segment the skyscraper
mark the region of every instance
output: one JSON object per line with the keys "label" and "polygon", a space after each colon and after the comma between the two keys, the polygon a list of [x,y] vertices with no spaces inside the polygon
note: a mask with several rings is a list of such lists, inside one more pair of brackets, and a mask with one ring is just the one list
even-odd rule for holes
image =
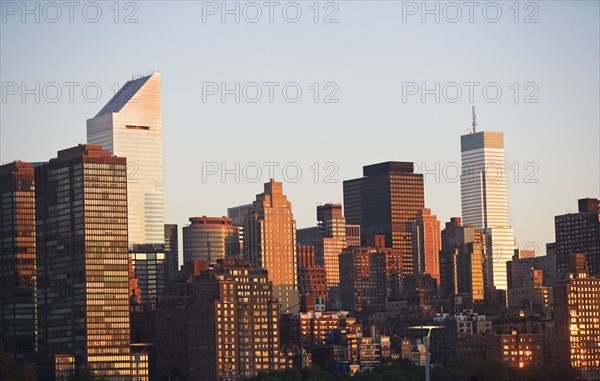
{"label": "skyscraper", "polygon": [[240,253],[238,233],[238,228],[232,225],[232,219],[225,217],[204,217],[189,217],[190,225],[183,227],[183,243],[184,263],[199,260],[207,261],[215,264],[217,259],[230,258],[238,257]]}
{"label": "skyscraper", "polygon": [[282,183],[272,180],[264,185],[264,192],[257,195],[250,213],[246,215],[244,230],[244,255],[254,268],[264,268],[268,270],[269,279],[273,284],[273,295],[280,300],[282,311],[298,312],[299,306],[299,296],[297,288],[296,247],[296,223],[293,217],[291,204],[283,193]]}
{"label": "skyscraper", "polygon": [[339,284],[339,256],[344,248],[348,246],[346,235],[346,228],[345,219],[342,212],[342,205],[338,203],[328,203],[324,205],[317,206],[317,216],[318,226],[301,229],[297,230],[297,240],[299,245],[309,245],[314,246],[315,263],[320,266],[324,266],[326,277],[327,285],[330,295],[333,299],[338,300],[339,298],[338,288]]}
{"label": "skyscraper", "polygon": [[[102,145],[103,149],[108,150],[113,154],[127,159],[128,166],[127,171],[128,192],[127,203],[129,236],[128,240],[131,256],[142,293],[142,304],[154,304],[158,295],[164,287],[164,278],[162,274],[165,270],[164,243],[163,174],[162,121],[160,91],[160,73],[153,74],[127,82],[98,113],[95,117],[87,120],[87,135],[88,143]],[[158,279],[152,275],[161,273]]]}
{"label": "skyscraper", "polygon": [[18,359],[28,354],[32,354],[36,349],[36,280],[35,197],[34,170],[31,163],[21,162],[14,162],[0,166],[0,347],[14,355]]}
{"label": "skyscraper", "polygon": [[470,134],[461,136],[461,155],[462,163],[461,186],[462,220],[465,225],[473,225],[476,230],[481,230],[484,235],[486,247],[485,255],[486,261],[486,286],[507,290],[506,262],[511,260],[515,247],[514,233],[508,222],[508,202],[504,155],[503,132],[475,132],[475,127]]}
{"label": "skyscraper", "polygon": [[363,178],[344,181],[344,202],[346,223],[361,225],[361,242],[364,246],[368,238],[380,234],[385,235],[385,245],[401,252],[403,256],[403,265],[406,273],[411,273],[413,269],[413,224],[416,220],[417,212],[424,207],[424,194],[423,175],[415,173],[413,163],[409,162],[386,162],[363,167]]}
{"label": "skyscraper", "polygon": [[176,280],[177,274],[179,268],[178,231],[178,224],[164,224],[164,230],[165,234],[164,236],[165,242],[165,246],[164,251],[166,258],[166,270],[165,281],[167,284]]}
{"label": "skyscraper", "polygon": [[232,219],[232,225],[238,228],[239,244],[241,253],[243,252],[244,232],[244,225],[246,216],[249,212],[253,205],[254,204],[246,204],[235,207],[231,207],[227,209],[227,216]]}
{"label": "skyscraper", "polygon": [[128,166],[127,178],[128,184],[128,214],[129,244],[164,244],[163,173],[162,122],[160,90],[160,72],[127,82],[98,113],[94,118],[87,120],[87,139],[89,144],[101,144],[104,150],[108,150],[114,155],[127,158]]}
{"label": "skyscraper", "polygon": [[598,199],[592,198],[578,199],[578,213],[572,213],[556,216],[555,221],[556,250],[558,270],[558,275],[560,279],[569,271],[569,259],[572,254],[579,253],[584,254],[589,268],[589,274],[594,277],[600,278],[600,204]]}
{"label": "skyscraper", "polygon": [[339,256],[346,246],[347,248],[345,219],[342,212],[342,205],[330,203],[317,207],[317,219],[322,230],[323,237],[316,251],[322,256],[324,265],[328,290],[331,290],[333,296],[337,299],[339,295]]}
{"label": "skyscraper", "polygon": [[[130,349],[129,287],[127,229],[127,159],[113,156],[99,145],[80,145],[58,152],[58,157],[35,169],[37,262],[37,289],[39,324],[39,351],[46,355],[63,354],[74,355],[77,363],[105,376],[110,380],[130,379],[135,373],[134,357]],[[141,380],[147,380],[147,357],[142,356]]]}
{"label": "skyscraper", "polygon": [[440,280],[439,257],[439,253],[441,246],[441,240],[440,223],[435,215],[431,215],[431,210],[425,208],[417,212],[417,220],[414,225],[413,246],[414,257],[413,262],[414,273],[426,273],[431,275],[439,285]]}
{"label": "skyscraper", "polygon": [[475,230],[473,226],[461,226],[461,217],[453,217],[450,222],[447,222],[444,229],[441,234],[442,240],[442,248],[439,254],[440,272],[440,285],[442,297],[447,297],[451,295],[466,294],[470,295],[473,301],[482,301],[484,298],[484,248],[483,239],[480,231]]}

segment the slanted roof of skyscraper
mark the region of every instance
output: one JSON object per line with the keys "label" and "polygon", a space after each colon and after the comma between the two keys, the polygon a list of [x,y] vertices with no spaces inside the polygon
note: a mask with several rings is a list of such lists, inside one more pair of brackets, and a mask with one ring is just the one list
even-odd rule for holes
{"label": "slanted roof of skyscraper", "polygon": [[120,111],[123,107],[141,88],[154,74],[128,81],[123,87],[122,86],[119,90],[104,107],[100,110],[96,116],[112,113],[116,113]]}

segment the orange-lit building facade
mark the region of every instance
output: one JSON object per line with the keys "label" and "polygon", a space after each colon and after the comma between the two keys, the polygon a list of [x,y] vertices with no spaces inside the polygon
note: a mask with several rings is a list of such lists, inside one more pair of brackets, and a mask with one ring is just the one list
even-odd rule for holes
{"label": "orange-lit building facade", "polygon": [[450,221],[446,223],[441,235],[442,239],[442,248],[439,254],[440,272],[440,286],[441,296],[445,298],[451,295],[466,294],[472,296],[473,301],[482,301],[484,297],[484,246],[482,234],[479,230],[475,230],[473,226],[461,226],[461,217],[453,217]]}
{"label": "orange-lit building facade", "polygon": [[77,366],[85,366],[112,381],[127,379],[139,375],[140,380],[148,380],[147,355],[141,355],[138,363],[130,347],[130,296],[127,211],[127,159],[113,156],[99,145],[80,145],[58,152],[58,157],[35,169],[36,197],[37,285],[39,327],[39,352],[44,355],[73,355]]}
{"label": "orange-lit building facade", "polygon": [[300,303],[297,287],[296,241],[296,223],[293,216],[291,203],[283,193],[282,183],[272,180],[264,185],[264,192],[257,195],[252,207],[245,217],[244,232],[244,256],[254,268],[263,268],[268,270],[269,281],[273,283],[273,293],[275,298],[279,300],[282,312],[298,312]]}
{"label": "orange-lit building facade", "polygon": [[297,245],[298,281],[298,288],[300,295],[310,295],[317,297],[328,298],[328,290],[326,280],[326,272],[324,266],[317,266],[315,263],[314,247],[305,245]]}
{"label": "orange-lit building facade", "polygon": [[184,263],[200,260],[216,263],[216,259],[233,258],[240,256],[240,248],[238,232],[238,228],[232,225],[232,219],[225,217],[193,217],[189,218],[190,224],[183,227],[183,257]]}
{"label": "orange-lit building facade", "polygon": [[514,331],[510,334],[499,334],[494,337],[498,343],[492,347],[497,351],[492,351],[492,359],[501,362],[510,367],[519,368],[542,367],[544,364],[542,343],[543,344],[542,336],[538,334],[530,334],[520,333]]}
{"label": "orange-lit building facade", "polygon": [[321,228],[323,236],[322,241],[319,245],[318,250],[320,253],[322,250],[327,285],[328,289],[337,294],[339,283],[339,256],[343,249],[347,247],[346,234],[346,226],[341,204],[326,204],[317,207],[317,219]]}
{"label": "orange-lit building facade", "polygon": [[21,162],[14,162],[0,166],[0,347],[9,352],[18,359],[36,350],[36,278],[35,197],[34,170],[31,163]]}
{"label": "orange-lit building facade", "polygon": [[585,378],[589,380],[600,380],[600,278],[590,277],[585,255],[581,254],[575,254],[570,257],[570,269],[571,279],[560,281],[558,285],[554,287],[554,303],[555,325],[557,331],[558,361],[566,365],[569,364],[574,368],[581,370]]}
{"label": "orange-lit building facade", "polygon": [[432,215],[430,209],[424,208],[418,211],[415,225],[414,223],[413,246],[414,257],[413,260],[413,271],[416,273],[426,273],[431,275],[436,281],[439,286],[440,282],[439,253],[441,247],[441,236],[440,223],[435,215]]}

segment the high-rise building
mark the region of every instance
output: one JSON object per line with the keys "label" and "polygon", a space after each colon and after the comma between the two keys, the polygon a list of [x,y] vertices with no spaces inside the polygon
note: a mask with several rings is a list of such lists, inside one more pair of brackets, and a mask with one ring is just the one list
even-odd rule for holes
{"label": "high-rise building", "polygon": [[569,266],[569,259],[572,254],[577,253],[584,254],[590,270],[590,275],[595,277],[600,278],[600,207],[599,200],[594,198],[579,199],[578,206],[578,213],[572,213],[561,215],[555,217],[556,252],[557,256],[558,275],[561,279],[568,272]]}
{"label": "high-rise building", "polygon": [[225,217],[204,217],[189,217],[190,225],[183,227],[183,251],[184,263],[199,260],[207,261],[215,264],[217,259],[230,258],[234,258],[240,255],[238,228],[232,225],[232,219]]}
{"label": "high-rise building", "polygon": [[87,139],[89,144],[101,144],[104,150],[108,150],[114,155],[127,158],[128,168],[128,214],[129,244],[164,244],[163,170],[162,121],[160,90],[160,73],[153,74],[127,82],[98,113],[94,118],[87,120]]}
{"label": "high-rise building", "polygon": [[164,287],[164,276],[160,281],[152,275],[164,272],[164,194],[163,171],[162,120],[160,90],[160,73],[153,74],[127,82],[98,113],[95,117],[87,120],[87,139],[89,144],[99,144],[114,155],[127,158],[127,193],[128,227],[129,233],[128,242],[136,276],[140,281],[143,304],[154,304],[157,296]]}
{"label": "high-rise building", "polygon": [[315,297],[328,298],[328,290],[326,280],[326,272],[324,267],[315,264],[315,254],[313,246],[299,245],[297,247],[297,255],[298,289],[301,296],[308,295]]}
{"label": "high-rise building", "polygon": [[21,162],[14,162],[0,166],[0,347],[20,359],[36,351],[36,280],[35,197],[34,170],[31,163]]}
{"label": "high-rise building", "polygon": [[147,308],[154,308],[158,297],[164,290],[166,282],[167,266],[167,258],[162,244],[148,244],[144,245],[134,244],[129,246],[129,255],[132,262],[135,277],[138,281],[138,286],[141,291],[141,304]]}
{"label": "high-rise building", "polygon": [[440,280],[441,296],[445,298],[451,295],[467,294],[471,296],[473,301],[482,301],[484,298],[484,261],[483,257],[484,249],[483,239],[480,232],[475,230],[473,226],[461,226],[461,218],[457,217],[453,217],[450,222],[447,222],[444,229],[441,234],[442,240],[442,249],[439,254],[440,268]]}
{"label": "high-rise building", "polygon": [[317,216],[318,226],[301,229],[297,230],[297,238],[298,244],[314,246],[315,255],[315,261],[317,265],[324,266],[328,289],[334,299],[339,299],[338,287],[339,285],[339,256],[344,248],[348,246],[346,235],[346,226],[341,204],[337,203],[328,203],[328,204],[317,206]]}
{"label": "high-rise building", "polygon": [[417,212],[424,207],[424,194],[423,175],[414,173],[414,165],[410,162],[386,162],[363,167],[363,178],[344,181],[344,202],[346,222],[350,224],[358,224],[361,228],[361,242],[364,246],[368,238],[381,234],[385,236],[385,245],[401,252],[403,256],[403,264],[407,273],[413,272],[413,225],[416,221]]}
{"label": "high-rise building", "polygon": [[253,206],[253,204],[243,204],[245,205],[240,205],[236,207],[231,207],[227,209],[227,216],[232,219],[232,225],[238,228],[238,232],[240,247],[240,252],[243,253],[244,231],[244,226],[246,215],[249,214],[250,210]]}
{"label": "high-rise building", "polygon": [[37,277],[37,290],[39,325],[39,351],[45,355],[65,354],[74,356],[78,366],[85,366],[111,380],[130,379],[138,370],[142,380],[147,380],[147,357],[143,354],[137,361],[130,348],[130,312],[127,228],[127,164],[125,158],[113,156],[99,145],[80,145],[58,152],[58,157],[35,169]]}
{"label": "high-rise building", "polygon": [[600,278],[590,276],[585,254],[576,253],[570,256],[569,263],[568,277],[560,281],[558,285],[553,287],[554,315],[557,338],[554,344],[558,350],[558,362],[582,371],[585,380],[600,380],[600,346],[598,345],[600,336]]}
{"label": "high-rise building", "polygon": [[254,268],[263,268],[268,270],[269,279],[273,284],[273,295],[280,301],[282,311],[297,312],[299,308],[299,296],[297,288],[296,247],[296,223],[293,216],[291,203],[283,193],[282,183],[272,180],[264,185],[264,192],[257,195],[250,213],[246,215],[244,227],[244,255]]}
{"label": "high-rise building", "polygon": [[340,296],[342,307],[353,312],[367,314],[371,312],[383,311],[388,300],[400,297],[402,285],[403,257],[400,251],[384,247],[385,236],[375,236],[371,247],[360,247],[352,246],[345,249],[339,257],[340,269]]}
{"label": "high-rise building", "polygon": [[319,257],[322,256],[325,270],[327,286],[330,291],[334,294],[337,300],[339,296],[339,256],[343,249],[347,247],[345,219],[342,212],[342,208],[341,204],[334,204],[330,203],[317,207],[317,219],[322,230],[323,237],[316,249]]}
{"label": "high-rise building", "polygon": [[413,240],[413,251],[414,255],[413,262],[413,271],[416,273],[426,273],[431,275],[439,283],[440,279],[439,260],[439,252],[441,248],[441,240],[440,223],[435,215],[431,215],[431,209],[424,209],[418,210],[416,222],[414,225]]}
{"label": "high-rise building", "polygon": [[462,220],[465,225],[472,225],[484,234],[485,244],[486,287],[507,290],[506,262],[511,260],[515,247],[514,230],[509,226],[508,215],[508,202],[504,153],[503,132],[477,132],[473,131],[469,134],[461,136],[461,155],[462,163],[461,186]]}
{"label": "high-rise building", "polygon": [[164,251],[166,258],[166,266],[165,283],[167,284],[176,280],[177,274],[179,267],[179,263],[178,224],[164,224],[164,234],[165,244]]}
{"label": "high-rise building", "polygon": [[158,375],[166,380],[169,375],[192,381],[234,380],[254,377],[260,372],[278,370],[280,366],[279,341],[279,305],[274,301],[272,284],[268,281],[267,270],[252,268],[240,258],[218,259],[215,265],[203,261],[189,262],[184,265],[185,279],[169,285],[157,309],[157,341],[156,346]]}

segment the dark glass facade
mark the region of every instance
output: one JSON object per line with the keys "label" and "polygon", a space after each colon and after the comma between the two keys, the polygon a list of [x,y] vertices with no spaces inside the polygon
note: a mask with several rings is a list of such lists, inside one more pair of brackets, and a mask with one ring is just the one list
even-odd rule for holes
{"label": "dark glass facade", "polygon": [[563,277],[569,270],[569,260],[570,256],[576,253],[584,254],[590,270],[590,275],[595,277],[600,278],[600,212],[598,199],[588,198],[579,200],[579,212],[556,216],[555,220],[556,252],[557,257],[558,273],[559,279]]}
{"label": "dark glass facade", "polygon": [[179,271],[179,256],[178,233],[178,224],[164,224],[165,240],[165,246],[164,251],[166,258],[166,266],[165,283],[167,284],[176,280],[178,269]]}
{"label": "dark glass facade", "polygon": [[134,271],[134,275],[138,281],[137,285],[141,292],[141,303],[144,308],[153,308],[156,304],[158,296],[163,292],[165,285],[165,279],[167,271],[167,263],[164,245],[160,244],[135,245],[135,244],[130,246],[129,253]]}
{"label": "dark glass facade", "polygon": [[[130,348],[130,336],[127,213],[127,173],[126,159],[112,156],[99,145],[81,145],[58,152],[58,157],[35,169],[36,193],[36,207],[39,334],[39,349],[44,355],[64,354],[73,355],[78,366],[86,366],[110,380],[130,380],[133,370]],[[147,366],[142,365],[140,379],[147,379]]]}
{"label": "dark glass facade", "polygon": [[385,245],[401,252],[403,257],[403,271],[408,274],[413,272],[413,225],[416,221],[417,212],[424,207],[424,190],[423,175],[415,173],[411,162],[386,162],[363,167],[363,178],[344,181],[344,199],[346,223],[361,225],[361,244],[366,245],[367,238],[381,234],[385,236]]}
{"label": "dark glass facade", "polygon": [[36,256],[35,239],[35,199],[34,170],[31,163],[19,162],[13,162],[0,167],[0,341],[0,347],[14,355],[18,359],[36,350],[36,302],[35,295],[36,273],[35,260]]}

